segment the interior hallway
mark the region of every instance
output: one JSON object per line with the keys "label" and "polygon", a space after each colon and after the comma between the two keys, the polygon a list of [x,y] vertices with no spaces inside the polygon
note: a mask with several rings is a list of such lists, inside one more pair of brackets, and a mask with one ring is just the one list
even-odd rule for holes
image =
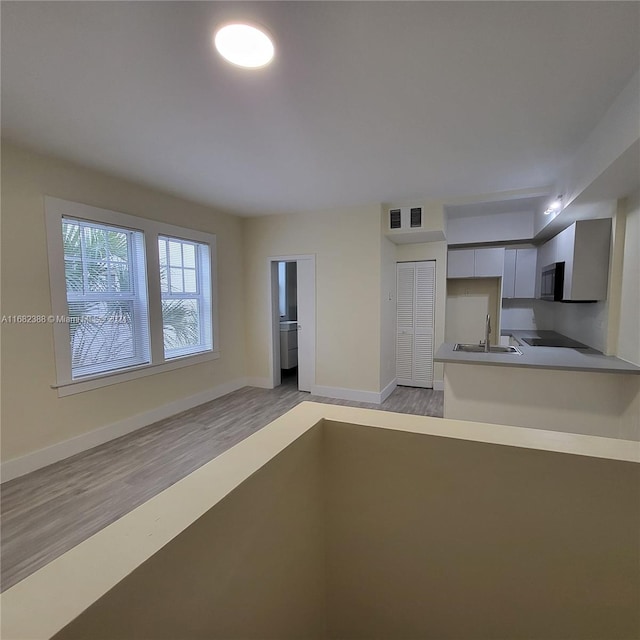
{"label": "interior hallway", "polygon": [[305,400],[403,413],[443,417],[443,392],[425,389],[398,387],[382,405],[322,398],[298,391],[295,377],[287,377],[281,386],[271,390],[247,387],[74,456],[6,483],[2,485],[2,559],[1,591],[5,590],[184,477]]}

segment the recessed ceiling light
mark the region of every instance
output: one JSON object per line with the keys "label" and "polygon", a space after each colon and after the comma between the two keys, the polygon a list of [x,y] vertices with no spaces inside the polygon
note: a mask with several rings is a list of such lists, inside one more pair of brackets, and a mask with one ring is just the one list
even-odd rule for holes
{"label": "recessed ceiling light", "polygon": [[562,207],[562,195],[559,195],[556,200],[550,203],[549,207],[544,211],[544,215],[549,215],[552,213],[559,212]]}
{"label": "recessed ceiling light", "polygon": [[219,53],[229,62],[235,65],[246,68],[258,68],[263,67],[270,63],[274,56],[274,46],[272,40],[263,30],[251,25],[243,23],[231,23],[223,26],[216,31],[214,38],[214,44]]}

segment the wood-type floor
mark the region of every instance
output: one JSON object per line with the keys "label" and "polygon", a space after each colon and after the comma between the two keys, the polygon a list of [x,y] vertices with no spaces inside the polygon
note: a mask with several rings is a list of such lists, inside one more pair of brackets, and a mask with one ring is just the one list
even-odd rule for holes
{"label": "wood-type floor", "polygon": [[413,414],[443,417],[443,392],[399,386],[384,403],[380,405],[322,398],[298,391],[295,378],[289,378],[278,388],[269,390],[247,387],[11,481],[2,485],[1,566],[1,591],[5,590],[165,489],[305,400]]}

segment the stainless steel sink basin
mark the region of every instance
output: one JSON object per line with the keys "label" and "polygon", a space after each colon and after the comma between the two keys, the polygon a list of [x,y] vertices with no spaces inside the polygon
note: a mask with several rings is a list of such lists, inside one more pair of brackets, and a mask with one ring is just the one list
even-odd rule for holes
{"label": "stainless steel sink basin", "polygon": [[[485,353],[485,349],[484,345],[476,344],[468,344],[456,343],[453,350],[472,353]],[[522,355],[522,352],[516,347],[512,346],[490,345],[490,349],[489,353],[504,354],[511,354]]]}

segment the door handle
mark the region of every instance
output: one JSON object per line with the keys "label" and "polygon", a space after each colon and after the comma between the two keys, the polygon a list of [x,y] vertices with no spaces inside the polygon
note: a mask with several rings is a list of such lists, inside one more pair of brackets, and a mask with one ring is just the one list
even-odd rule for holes
{"label": "door handle", "polygon": [[302,330],[302,325],[298,324],[297,326],[297,330],[299,331]]}

